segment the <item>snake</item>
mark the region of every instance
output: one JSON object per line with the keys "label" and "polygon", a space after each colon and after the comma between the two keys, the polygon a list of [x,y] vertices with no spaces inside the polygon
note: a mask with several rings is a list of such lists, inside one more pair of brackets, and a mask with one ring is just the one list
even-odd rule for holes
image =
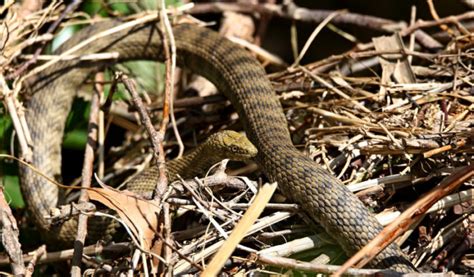
{"label": "snake", "polygon": [[[254,160],[269,180],[277,183],[280,190],[288,199],[298,204],[311,220],[318,223],[327,231],[350,257],[363,247],[382,230],[382,226],[357,197],[346,188],[339,179],[301,152],[293,145],[282,106],[263,67],[251,53],[212,30],[189,23],[174,24],[172,29],[175,39],[177,65],[209,79],[228,99],[238,114],[247,137],[258,150]],[[25,114],[31,137],[33,152],[31,164],[46,174],[59,179],[61,175],[61,147],[67,115],[77,92],[87,79],[105,62],[76,59],[58,61],[26,80],[27,95],[32,95],[25,103],[26,109]],[[119,58],[115,61],[146,60],[165,61],[163,39],[156,22],[124,27],[113,32],[107,30],[119,25],[120,21],[106,20],[81,29],[54,52],[59,55],[89,39],[87,46],[75,50],[74,55],[84,55],[96,53],[119,53]],[[61,190],[46,181],[28,168],[21,168],[21,188],[30,212],[40,232],[58,235],[58,228],[67,228],[67,222],[62,226],[53,226],[45,217],[51,209],[64,201]],[[392,243],[377,255],[369,264],[373,268],[390,269],[401,272],[410,272],[416,270],[398,246]]]}
{"label": "snake", "polygon": [[[223,130],[209,136],[206,141],[182,157],[166,162],[167,181],[171,183],[180,179],[190,179],[200,175],[204,175],[209,168],[215,164],[225,159],[236,161],[247,161],[256,156],[258,152],[257,148],[253,145],[245,135],[231,130]],[[151,194],[159,180],[159,168],[156,166],[150,166],[126,183],[127,190],[134,192],[146,198],[150,198]]]}

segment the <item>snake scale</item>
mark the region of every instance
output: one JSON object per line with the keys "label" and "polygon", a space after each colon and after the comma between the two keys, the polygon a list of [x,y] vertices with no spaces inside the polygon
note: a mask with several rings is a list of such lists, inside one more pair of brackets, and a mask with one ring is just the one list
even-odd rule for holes
{"label": "snake scale", "polygon": [[[347,254],[351,255],[364,246],[381,231],[381,226],[359,199],[346,189],[340,181],[296,149],[292,143],[282,107],[262,67],[250,53],[214,32],[208,29],[188,24],[180,24],[173,27],[177,52],[177,64],[189,69],[213,82],[217,87],[230,101],[238,113],[248,138],[259,149],[255,160],[270,180],[278,182],[280,190],[288,197],[300,205],[311,218],[322,225],[326,230],[342,247]],[[28,88],[32,96],[26,104],[27,108],[26,115],[32,137],[34,154],[32,164],[48,175],[60,179],[61,157],[61,148],[66,118],[77,90],[98,66],[98,62],[71,60],[56,63],[28,80]],[[135,26],[98,38],[74,54],[80,55],[102,52],[119,52],[119,61],[136,60],[164,60],[163,47],[161,37],[154,22],[139,26]],[[22,189],[30,211],[40,230],[47,233],[57,233],[44,217],[50,209],[62,203],[61,191],[55,186],[47,182],[29,169],[21,169]],[[378,268],[388,268],[403,272],[414,271],[413,267],[406,259],[398,246],[392,244],[382,252],[372,261],[371,266]],[[81,42],[120,23],[116,21],[105,21],[82,29],[60,47],[56,53],[61,53],[77,45]]]}

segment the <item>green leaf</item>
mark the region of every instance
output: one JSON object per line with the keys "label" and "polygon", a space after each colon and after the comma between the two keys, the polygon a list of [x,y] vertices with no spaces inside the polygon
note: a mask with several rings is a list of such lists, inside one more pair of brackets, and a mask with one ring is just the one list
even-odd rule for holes
{"label": "green leaf", "polygon": [[2,152],[2,150],[7,151],[9,150],[10,146],[10,138],[12,131],[12,122],[10,118],[7,115],[3,114],[4,115],[0,115],[0,152]]}
{"label": "green leaf", "polygon": [[107,16],[107,13],[102,7],[101,1],[88,0],[90,1],[85,1],[82,5],[82,10],[88,14],[92,16],[98,14],[101,16]]}
{"label": "green leaf", "polygon": [[[128,69],[126,70],[132,78],[134,78],[141,88],[150,93],[162,91],[164,87],[164,68],[163,64],[151,61],[131,61],[122,65]],[[161,77],[159,82],[157,82],[157,77],[159,73]]]}
{"label": "green leaf", "polygon": [[70,113],[67,118],[64,138],[63,147],[71,149],[84,149],[87,141],[87,129],[88,121],[90,110],[90,103],[85,101],[81,99],[76,99],[73,103]]}
{"label": "green leaf", "polygon": [[87,130],[85,129],[75,129],[65,134],[63,145],[64,148],[73,149],[79,150],[84,149],[87,142]]}
{"label": "green leaf", "polygon": [[125,3],[112,3],[114,4],[110,4],[111,9],[121,14],[130,14],[130,10],[127,4]]}
{"label": "green leaf", "polygon": [[10,205],[11,207],[16,208],[23,208],[25,207],[25,203],[22,196],[20,188],[19,180],[18,176],[5,175],[7,176],[3,176],[4,192],[6,200]]}

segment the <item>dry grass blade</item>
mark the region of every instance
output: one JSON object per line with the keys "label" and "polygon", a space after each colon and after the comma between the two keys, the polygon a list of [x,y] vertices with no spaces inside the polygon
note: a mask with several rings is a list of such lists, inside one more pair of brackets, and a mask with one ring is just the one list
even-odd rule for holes
{"label": "dry grass blade", "polygon": [[226,261],[230,256],[240,241],[241,241],[252,225],[258,218],[265,207],[265,206],[269,201],[277,187],[276,183],[269,184],[267,183],[261,187],[252,204],[237,224],[231,234],[224,243],[209,264],[207,268],[203,271],[201,276],[216,276],[220,271]]}

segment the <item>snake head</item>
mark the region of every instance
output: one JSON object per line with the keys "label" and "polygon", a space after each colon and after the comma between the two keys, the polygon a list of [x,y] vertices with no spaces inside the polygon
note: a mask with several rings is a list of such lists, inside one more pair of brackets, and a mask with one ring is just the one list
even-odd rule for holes
{"label": "snake head", "polygon": [[254,157],[258,152],[256,147],[251,143],[245,135],[234,131],[229,130],[225,130],[214,134],[209,137],[206,144],[209,145],[209,153],[211,153],[218,156],[222,159],[228,159],[236,161],[242,161],[250,159]]}

